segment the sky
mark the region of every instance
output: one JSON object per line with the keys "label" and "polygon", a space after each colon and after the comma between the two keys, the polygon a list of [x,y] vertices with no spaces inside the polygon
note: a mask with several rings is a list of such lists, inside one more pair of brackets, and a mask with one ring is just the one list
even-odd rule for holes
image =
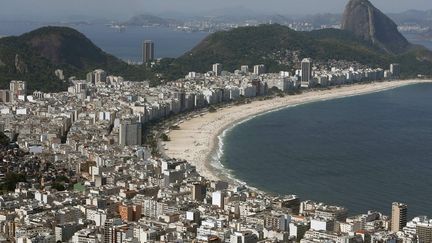
{"label": "sky", "polygon": [[[211,13],[212,10],[216,10],[231,9],[245,9],[249,10],[253,13],[257,13],[291,15],[301,15],[321,13],[339,13],[343,12],[344,7],[348,0],[0,0],[0,18],[35,20],[42,18],[48,19],[52,18],[59,19],[63,18],[66,19],[72,16],[90,16],[94,18],[100,18],[115,19],[119,20],[128,18],[134,15],[145,13],[153,13],[157,15],[173,13],[180,13],[193,15]],[[384,12],[389,13],[400,12],[411,9],[417,9],[421,10],[432,9],[432,0],[371,0],[373,4]]]}

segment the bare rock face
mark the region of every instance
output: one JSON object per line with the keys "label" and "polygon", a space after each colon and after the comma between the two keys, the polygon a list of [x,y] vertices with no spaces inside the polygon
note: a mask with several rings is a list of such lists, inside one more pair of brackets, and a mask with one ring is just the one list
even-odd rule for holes
{"label": "bare rock face", "polygon": [[18,54],[16,54],[15,59],[15,67],[17,72],[21,74],[24,74],[28,72],[28,70],[27,66],[23,60],[22,60]]}
{"label": "bare rock face", "polygon": [[379,46],[388,53],[397,54],[403,53],[409,49],[411,45],[403,35],[398,31],[397,26],[391,19],[374,6],[372,4],[369,0],[350,0],[347,5],[342,20],[342,29],[353,32],[355,35],[373,43]]}

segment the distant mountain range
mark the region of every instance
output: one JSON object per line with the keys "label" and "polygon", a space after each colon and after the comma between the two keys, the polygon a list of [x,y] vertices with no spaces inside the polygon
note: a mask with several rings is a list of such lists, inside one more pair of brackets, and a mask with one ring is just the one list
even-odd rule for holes
{"label": "distant mountain range", "polygon": [[52,91],[65,90],[68,84],[57,79],[54,74],[55,69],[63,69],[66,76],[77,76],[84,78],[86,72],[98,68],[104,69],[110,73],[119,75],[123,75],[127,78],[138,80],[142,80],[153,76],[147,69],[130,65],[111,55],[106,53],[96,46],[87,38],[84,35],[73,29],[64,27],[44,27],[17,37],[6,37],[0,39],[0,88],[7,88],[9,81],[15,79],[28,81],[28,86],[30,90]]}

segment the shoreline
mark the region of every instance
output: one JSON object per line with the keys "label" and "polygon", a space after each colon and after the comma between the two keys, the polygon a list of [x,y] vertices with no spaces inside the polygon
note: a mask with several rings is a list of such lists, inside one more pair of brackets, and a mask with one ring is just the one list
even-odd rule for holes
{"label": "shoreline", "polygon": [[[386,81],[363,84],[359,83],[338,87],[333,87],[327,90],[308,91],[297,95],[281,97],[260,101],[254,101],[248,104],[234,105],[219,109],[214,113],[206,113],[205,115],[187,120],[180,124],[180,130],[171,130],[169,134],[171,141],[164,143],[165,150],[164,153],[171,158],[184,159],[188,161],[191,165],[195,166],[198,173],[205,178],[211,180],[221,180],[229,182],[232,185],[247,185],[246,183],[236,178],[229,169],[225,168],[220,159],[223,154],[223,140],[227,132],[242,123],[259,116],[272,112],[300,105],[328,100],[344,98],[380,92],[405,86],[423,83],[431,83],[432,80],[400,80],[396,81]],[[259,191],[259,189],[248,186],[249,188]]]}

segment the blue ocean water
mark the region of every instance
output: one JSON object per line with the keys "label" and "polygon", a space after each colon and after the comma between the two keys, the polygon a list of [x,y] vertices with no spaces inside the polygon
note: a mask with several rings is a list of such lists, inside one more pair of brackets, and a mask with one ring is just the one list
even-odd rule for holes
{"label": "blue ocean water", "polygon": [[409,216],[424,215],[432,215],[432,84],[420,84],[372,94],[332,100],[302,105],[266,114],[240,124],[227,132],[225,137],[221,162],[237,178],[259,189],[279,194],[297,194],[303,199],[310,199],[348,207],[351,213],[361,213],[370,210],[378,210],[384,213],[389,213],[393,201],[408,203]]}
{"label": "blue ocean water", "polygon": [[[198,32],[189,33],[174,30],[169,28],[157,27],[129,27],[123,32],[119,32],[114,29],[102,24],[93,24],[89,25],[73,25],[69,26],[83,33],[99,47],[105,51],[124,60],[140,61],[142,57],[142,42],[147,39],[155,41],[155,55],[157,58],[162,57],[178,57],[191,49],[204,39],[210,33]],[[53,24],[45,23],[21,22],[3,22],[0,22],[0,36],[20,35],[40,27]]]}

